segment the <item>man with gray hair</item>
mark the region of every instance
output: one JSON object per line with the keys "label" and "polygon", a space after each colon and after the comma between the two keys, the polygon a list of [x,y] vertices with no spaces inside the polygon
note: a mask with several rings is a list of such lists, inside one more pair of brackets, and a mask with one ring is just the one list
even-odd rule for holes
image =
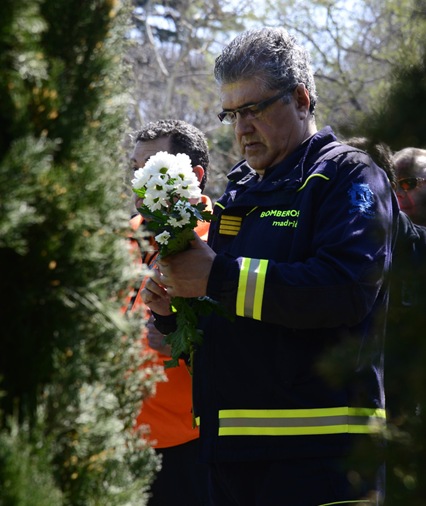
{"label": "man with gray hair", "polygon": [[411,219],[415,223],[419,225],[426,225],[426,149],[411,147],[406,147],[394,153],[394,161],[398,182],[396,191],[400,207]]}
{"label": "man with gray hair", "polygon": [[[383,340],[387,295],[387,280],[398,205],[385,173],[363,152],[338,142],[330,127],[317,131],[314,114],[317,96],[308,53],[283,28],[266,28],[244,32],[228,44],[216,61],[215,70],[223,110],[217,115],[222,123],[232,125],[243,159],[228,174],[229,182],[223,196],[216,202],[207,245],[195,237],[190,250],[160,260],[160,273],[148,281],[142,296],[154,312],[159,329],[170,317],[163,307],[166,297],[192,297],[207,296],[221,304],[234,318],[227,318],[214,313],[199,321],[204,343],[196,350],[193,374],[195,415],[200,419],[201,458],[209,464],[211,506],[324,506],[328,504],[380,504],[383,497],[380,481],[380,453],[370,434],[379,434],[385,423],[383,380]],[[357,445],[369,446],[368,461],[358,465],[349,458]]]}

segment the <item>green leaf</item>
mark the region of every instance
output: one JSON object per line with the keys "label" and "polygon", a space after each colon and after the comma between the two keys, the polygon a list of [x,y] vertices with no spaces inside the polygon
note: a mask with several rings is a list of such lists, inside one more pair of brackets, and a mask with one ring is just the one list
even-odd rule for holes
{"label": "green leaf", "polygon": [[[173,332],[166,336],[166,342],[171,345],[172,351],[172,359],[164,363],[166,368],[178,366],[179,359],[184,355],[192,357],[194,351],[196,346],[202,345],[203,339],[203,333],[198,327],[198,322],[199,316],[205,316],[214,311],[223,316],[232,318],[217,302],[207,297],[199,298],[190,298],[174,297],[171,301],[172,306],[176,312],[177,318],[177,329]],[[192,368],[192,363],[190,363],[190,368]]]}
{"label": "green leaf", "polygon": [[144,198],[146,193],[146,189],[145,188],[141,188],[139,189],[133,188],[133,192],[138,196],[142,198]]}
{"label": "green leaf", "polygon": [[180,233],[169,239],[167,245],[162,245],[160,249],[160,253],[163,258],[171,254],[174,254],[185,250],[189,247],[189,243],[194,239],[194,234],[193,230],[188,228],[184,228]]}

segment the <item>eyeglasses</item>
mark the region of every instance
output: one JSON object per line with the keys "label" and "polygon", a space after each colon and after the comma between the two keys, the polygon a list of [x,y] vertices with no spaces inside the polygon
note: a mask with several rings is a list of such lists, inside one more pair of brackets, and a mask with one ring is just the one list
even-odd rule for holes
{"label": "eyeglasses", "polygon": [[405,178],[398,180],[398,184],[400,188],[407,192],[407,191],[412,190],[425,184],[426,182],[426,178],[418,177],[412,177],[408,178]]}
{"label": "eyeglasses", "polygon": [[251,104],[232,110],[225,110],[218,114],[219,120],[224,124],[234,124],[237,120],[237,113],[239,113],[241,118],[244,118],[250,120],[257,118],[261,112],[278,100],[289,94],[288,90],[284,92],[279,94],[257,103]]}

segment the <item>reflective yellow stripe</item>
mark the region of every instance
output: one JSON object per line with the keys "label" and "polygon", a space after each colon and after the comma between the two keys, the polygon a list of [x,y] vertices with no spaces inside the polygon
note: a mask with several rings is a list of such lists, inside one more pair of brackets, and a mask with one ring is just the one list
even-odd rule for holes
{"label": "reflective yellow stripe", "polygon": [[258,209],[258,206],[256,206],[250,210],[246,215],[247,216],[249,215],[257,209]]}
{"label": "reflective yellow stripe", "polygon": [[219,410],[219,436],[225,436],[229,435],[282,436],[313,435],[347,433],[367,433],[378,432],[383,428],[386,417],[384,409],[339,407],[335,408],[303,409],[297,410]]}
{"label": "reflective yellow stripe", "polygon": [[219,436],[292,436],[315,435],[346,434],[344,433],[368,433],[372,432],[362,425],[362,427],[350,428],[346,425],[332,425],[325,427],[320,426],[302,427],[271,428],[261,427],[240,427],[236,428],[230,427],[219,427]]}
{"label": "reflective yellow stripe", "polygon": [[246,289],[249,269],[250,259],[246,258],[242,258],[240,270],[238,288],[236,304],[236,316],[244,316],[244,308]]}
{"label": "reflective yellow stripe", "polygon": [[237,417],[248,418],[294,418],[301,417],[306,418],[310,417],[333,416],[345,415],[356,416],[377,416],[383,418],[387,417],[384,409],[376,408],[360,408],[362,407],[353,408],[344,406],[344,407],[323,408],[301,409],[295,409],[259,410],[249,409],[219,410],[219,418],[233,418]]}
{"label": "reflective yellow stripe", "polygon": [[236,305],[236,315],[243,316],[259,320],[261,319],[262,306],[263,300],[265,281],[268,263],[268,260],[242,258],[240,272]]}
{"label": "reflective yellow stripe", "polygon": [[257,270],[256,285],[254,298],[253,311],[253,318],[257,320],[261,320],[261,315],[264,290],[266,274],[268,264],[268,260],[260,260]]}
{"label": "reflective yellow stripe", "polygon": [[297,191],[299,191],[303,190],[309,181],[314,177],[319,177],[323,179],[328,181],[330,178],[322,174],[311,174],[306,180],[304,183]]}
{"label": "reflective yellow stripe", "polygon": [[[358,500],[339,501],[337,502],[327,503],[319,505],[320,506],[335,506],[347,504],[354,504],[358,506],[368,504],[374,504],[372,503],[374,502],[367,499],[361,499],[363,500],[356,499]],[[374,501],[375,504],[377,502],[375,501]]]}

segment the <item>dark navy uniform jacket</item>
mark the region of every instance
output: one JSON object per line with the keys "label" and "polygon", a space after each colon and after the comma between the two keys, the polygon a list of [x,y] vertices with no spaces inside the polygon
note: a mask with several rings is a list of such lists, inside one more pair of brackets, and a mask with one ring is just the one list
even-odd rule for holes
{"label": "dark navy uniform jacket", "polygon": [[[243,160],[231,172],[225,193],[215,204],[216,221],[210,226],[209,243],[217,254],[208,282],[207,295],[221,304],[232,317],[224,317],[214,313],[203,321],[204,342],[196,352],[194,367],[194,392],[195,414],[199,418],[203,460],[211,462],[343,455],[348,452],[353,439],[380,430],[385,421],[383,384],[382,355],[385,310],[387,303],[387,281],[397,210],[397,203],[384,172],[363,152],[350,147],[340,148],[332,131],[328,126],[309,139],[280,164],[267,170],[262,180]],[[333,358],[331,368],[326,365]]]}

